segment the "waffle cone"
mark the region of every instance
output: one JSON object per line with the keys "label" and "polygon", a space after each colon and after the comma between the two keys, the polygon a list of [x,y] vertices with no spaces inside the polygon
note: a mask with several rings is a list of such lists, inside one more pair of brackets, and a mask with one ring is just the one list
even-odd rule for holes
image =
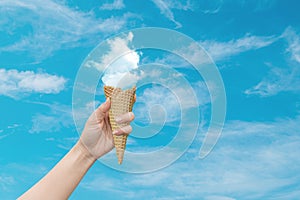
{"label": "waffle cone", "polygon": [[[116,88],[109,86],[104,86],[104,91],[106,98],[110,98],[111,100],[111,107],[109,111],[109,120],[111,125],[112,131],[116,130],[127,125],[129,125],[129,123],[121,123],[117,124],[115,120],[115,117],[131,111],[134,103],[134,99],[136,88],[134,87],[130,89],[126,90],[122,90],[121,88]],[[123,160],[125,150],[126,146],[127,136],[129,135],[124,134],[124,135],[117,136],[119,135],[113,135],[114,143],[116,149],[116,153],[118,158],[118,163],[121,164]]]}

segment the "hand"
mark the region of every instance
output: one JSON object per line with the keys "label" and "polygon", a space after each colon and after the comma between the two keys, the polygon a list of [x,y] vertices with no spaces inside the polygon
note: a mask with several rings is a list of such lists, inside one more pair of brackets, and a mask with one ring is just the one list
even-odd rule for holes
{"label": "hand", "polygon": [[[124,134],[128,134],[132,131],[132,127],[130,125],[122,127],[122,128],[117,130],[113,133],[110,125],[108,116],[111,103],[109,97],[104,104],[98,107],[91,115],[87,121],[79,141],[79,144],[85,146],[85,147],[95,160],[112,150],[114,146],[113,139],[113,134],[120,135]],[[134,115],[131,111],[120,116],[117,116],[115,120],[120,123],[130,122],[134,119]]]}

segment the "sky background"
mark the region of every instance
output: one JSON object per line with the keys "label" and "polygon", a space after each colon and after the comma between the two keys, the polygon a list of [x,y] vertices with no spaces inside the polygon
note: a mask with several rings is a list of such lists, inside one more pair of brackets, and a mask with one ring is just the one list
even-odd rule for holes
{"label": "sky background", "polygon": [[[223,78],[227,99],[227,114],[223,132],[212,152],[204,159],[199,159],[199,151],[210,120],[211,99],[204,81],[192,66],[169,52],[147,49],[139,51],[139,64],[156,63],[168,66],[176,70],[168,76],[162,75],[154,66],[151,75],[162,84],[172,80],[175,85],[179,83],[178,73],[188,81],[198,100],[197,104],[187,102],[179,109],[177,100],[172,91],[160,84],[150,84],[137,88],[137,102],[134,109],[136,115],[135,126],[146,127],[145,133],[133,132],[133,136],[129,137],[127,149],[132,152],[150,152],[166,146],[174,138],[180,125],[181,112],[200,111],[201,120],[182,126],[187,133],[190,127],[199,125],[196,136],[188,150],[175,162],[164,168],[151,173],[133,174],[112,169],[99,162],[95,163],[69,199],[194,199],[217,200],[252,199],[297,199],[300,195],[300,113],[300,28],[299,1],[295,0],[282,1],[276,0],[192,0],[188,1],[154,0],[131,1],[127,0],[92,1],[74,0],[55,1],[51,0],[0,0],[0,199],[15,199],[42,177],[61,159],[76,142],[79,137],[74,122],[72,112],[72,97],[73,87],[78,70],[86,57],[99,43],[116,34],[136,28],[147,27],[160,27],[175,30],[185,34],[199,43],[213,59]],[[99,83],[95,98],[96,105],[104,100],[102,88],[103,83]],[[83,120],[87,116],[93,102],[82,109]],[[184,52],[196,60],[192,47]],[[155,136],[142,139],[142,134],[154,134]],[[185,94],[184,88],[177,87],[179,93]],[[144,165],[153,165],[153,162],[143,162]],[[152,111],[159,110],[158,114]]]}

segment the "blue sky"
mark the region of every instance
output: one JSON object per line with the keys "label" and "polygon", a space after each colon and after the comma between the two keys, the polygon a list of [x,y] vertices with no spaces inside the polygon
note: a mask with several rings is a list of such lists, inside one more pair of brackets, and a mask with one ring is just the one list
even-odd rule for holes
{"label": "blue sky", "polygon": [[[218,68],[224,83],[227,101],[226,118],[223,131],[213,151],[204,159],[199,158],[199,150],[203,142],[211,116],[211,104],[215,99],[210,97],[207,86],[202,77],[190,64],[172,53],[155,49],[145,49],[137,50],[141,65],[149,65],[142,69],[147,73],[141,79],[153,79],[155,83],[138,87],[136,104],[134,110],[136,117],[133,134],[129,139],[123,167],[126,168],[126,154],[130,158],[130,152],[141,152],[148,153],[165,147],[175,138],[180,126],[186,135],[196,129],[196,134],[192,143],[179,159],[165,167],[150,173],[133,174],[113,169],[100,162],[96,162],[73,194],[70,199],[117,199],[149,199],[193,199],[216,200],[251,199],[297,199],[300,195],[300,137],[299,133],[300,125],[300,17],[298,13],[300,6],[299,1],[259,0],[248,1],[242,0],[194,0],[186,1],[156,0],[134,1],[119,0],[97,1],[69,0],[62,1],[46,0],[42,1],[0,0],[0,100],[1,104],[0,123],[0,199],[15,199],[52,168],[55,164],[75,143],[79,137],[77,131],[96,104],[104,100],[101,80],[98,84],[94,100],[78,110],[81,121],[77,128],[74,123],[72,107],[72,95],[78,71],[85,59],[98,44],[123,32],[130,32],[133,28],[159,27],[178,31],[190,37],[205,49]],[[137,163],[141,168],[158,165],[160,161],[176,155],[176,147],[156,160],[143,160]],[[200,59],[192,45],[182,51],[186,57],[196,62]],[[181,80],[187,81],[189,88],[181,87]],[[187,121],[181,125],[182,116],[188,116]],[[199,111],[199,120],[193,122],[194,116]],[[175,93],[183,95],[183,99],[176,99]],[[173,89],[163,86],[173,84]],[[89,88],[82,88],[89,95]],[[192,99],[191,94],[195,94],[196,102]],[[165,70],[162,66],[170,66]]]}

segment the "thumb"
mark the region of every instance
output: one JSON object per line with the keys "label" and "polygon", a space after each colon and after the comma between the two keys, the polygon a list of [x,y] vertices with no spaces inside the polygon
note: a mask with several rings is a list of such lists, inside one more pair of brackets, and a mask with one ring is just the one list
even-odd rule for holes
{"label": "thumb", "polygon": [[102,118],[104,118],[106,114],[109,110],[111,106],[111,103],[110,98],[107,98],[105,102],[98,107],[96,111],[96,116],[101,119]]}

